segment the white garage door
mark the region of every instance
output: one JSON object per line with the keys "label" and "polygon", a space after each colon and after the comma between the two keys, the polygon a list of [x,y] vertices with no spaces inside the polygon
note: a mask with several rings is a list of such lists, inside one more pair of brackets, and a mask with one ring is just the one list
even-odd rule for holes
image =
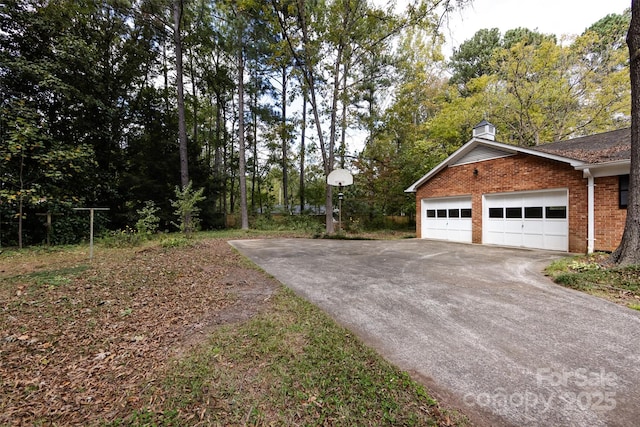
{"label": "white garage door", "polygon": [[483,203],[483,243],[510,246],[568,251],[568,193],[565,189],[541,192],[514,193],[495,195],[485,195]]}
{"label": "white garage door", "polygon": [[422,238],[428,238],[464,242],[472,242],[471,197],[463,197],[461,198],[427,199],[422,200]]}

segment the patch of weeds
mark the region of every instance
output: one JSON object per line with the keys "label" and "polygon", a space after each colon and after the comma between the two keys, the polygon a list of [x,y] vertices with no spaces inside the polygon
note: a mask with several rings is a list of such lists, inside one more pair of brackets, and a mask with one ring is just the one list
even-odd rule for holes
{"label": "patch of weeds", "polygon": [[575,272],[585,272],[601,270],[602,266],[597,262],[593,259],[577,259],[568,264],[569,269]]}
{"label": "patch of weeds", "polygon": [[262,215],[255,218],[252,225],[256,230],[267,231],[287,231],[309,233],[320,233],[323,228],[323,224],[316,217],[307,215],[290,215],[289,214],[272,216]]}
{"label": "patch of weeds", "polygon": [[334,234],[327,234],[315,235],[314,238],[326,239],[335,240],[376,240],[373,238],[363,236],[349,235],[342,233],[336,233]]}
{"label": "patch of weeds", "polygon": [[[581,256],[561,259],[551,264],[545,271],[555,282],[564,286],[579,290],[608,299],[629,307],[628,300],[640,298],[640,266],[627,266],[623,267],[607,264],[607,254],[593,254],[595,255]],[[635,305],[635,301],[630,301]]]}
{"label": "patch of weeds", "polygon": [[78,265],[80,266],[71,267],[57,270],[36,272],[21,276],[22,279],[28,280],[39,286],[44,286],[59,287],[71,283],[72,279],[80,275],[90,267],[87,265]]}
{"label": "patch of weeds", "polygon": [[145,236],[128,226],[121,230],[110,231],[100,238],[98,241],[102,246],[109,248],[122,248],[138,246],[145,240]]}
{"label": "patch of weeds", "polygon": [[640,303],[630,303],[629,302],[628,307],[634,310],[640,311]]}
{"label": "patch of weeds", "polygon": [[164,248],[175,248],[188,246],[192,244],[192,241],[186,237],[182,235],[178,236],[172,235],[174,236],[166,236],[160,239],[160,246]]}

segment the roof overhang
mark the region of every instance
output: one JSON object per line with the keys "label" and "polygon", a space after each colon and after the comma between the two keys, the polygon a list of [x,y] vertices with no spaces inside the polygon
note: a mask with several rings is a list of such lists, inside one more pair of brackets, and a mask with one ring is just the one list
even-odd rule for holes
{"label": "roof overhang", "polygon": [[600,177],[610,176],[625,175],[630,173],[630,162],[629,158],[624,160],[612,161],[608,162],[585,164],[577,166],[575,170],[582,170],[586,177],[588,173],[595,178]]}
{"label": "roof overhang", "polygon": [[516,154],[520,153],[557,161],[565,163],[575,168],[585,166],[585,162],[553,154],[543,152],[530,148],[511,145],[489,140],[477,138],[473,138],[457,150],[446,159],[435,167],[405,190],[406,193],[416,192],[418,188],[442,170],[447,167],[454,165],[461,159],[477,147],[481,145],[499,150],[507,154]]}

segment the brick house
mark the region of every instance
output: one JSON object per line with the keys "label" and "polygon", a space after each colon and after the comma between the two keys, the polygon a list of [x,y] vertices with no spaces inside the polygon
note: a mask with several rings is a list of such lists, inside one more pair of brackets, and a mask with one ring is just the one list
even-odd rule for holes
{"label": "brick house", "polygon": [[416,225],[418,237],[465,242],[577,252],[612,251],[619,245],[625,223],[630,164],[630,128],[531,147],[514,146],[495,141],[495,127],[484,120],[474,128],[473,138],[405,191],[416,193]]}

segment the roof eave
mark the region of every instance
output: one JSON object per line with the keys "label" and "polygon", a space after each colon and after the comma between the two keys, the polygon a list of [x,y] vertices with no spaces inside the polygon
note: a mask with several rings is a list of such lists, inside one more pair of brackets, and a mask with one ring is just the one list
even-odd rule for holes
{"label": "roof eave", "polygon": [[618,160],[599,163],[586,163],[578,166],[574,169],[583,171],[588,170],[593,177],[603,177],[629,174],[630,168],[630,159],[624,159],[622,160]]}
{"label": "roof eave", "polygon": [[505,151],[509,151],[514,154],[521,153],[566,163],[575,168],[584,165],[585,162],[578,160],[553,154],[547,153],[533,149],[506,144],[500,142],[479,138],[473,138],[457,150],[404,191],[406,193],[415,193],[419,187],[429,180],[433,176],[449,165],[456,162],[458,159],[480,144],[492,147]]}

